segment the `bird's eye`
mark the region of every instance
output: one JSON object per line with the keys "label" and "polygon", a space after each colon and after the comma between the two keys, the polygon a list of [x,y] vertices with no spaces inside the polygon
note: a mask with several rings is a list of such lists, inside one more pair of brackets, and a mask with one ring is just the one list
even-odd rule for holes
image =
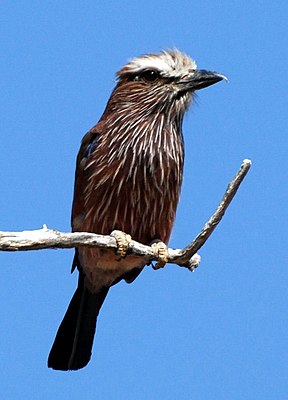
{"label": "bird's eye", "polygon": [[152,82],[156,81],[159,77],[160,75],[158,71],[154,70],[146,70],[142,72],[140,76],[142,79],[148,82]]}

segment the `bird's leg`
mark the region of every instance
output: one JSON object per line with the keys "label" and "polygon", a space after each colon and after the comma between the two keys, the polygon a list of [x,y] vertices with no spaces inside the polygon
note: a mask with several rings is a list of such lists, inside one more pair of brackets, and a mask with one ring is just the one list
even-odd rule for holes
{"label": "bird's leg", "polygon": [[117,252],[118,260],[125,257],[127,253],[127,251],[132,240],[131,236],[122,231],[119,230],[115,230],[110,233],[110,236],[114,237],[116,241],[117,245]]}
{"label": "bird's leg", "polygon": [[158,261],[154,267],[153,265],[153,269],[158,269],[163,268],[168,261],[169,257],[168,256],[168,249],[167,245],[163,242],[159,240],[160,241],[154,241],[151,245],[153,251],[155,255],[158,259]]}

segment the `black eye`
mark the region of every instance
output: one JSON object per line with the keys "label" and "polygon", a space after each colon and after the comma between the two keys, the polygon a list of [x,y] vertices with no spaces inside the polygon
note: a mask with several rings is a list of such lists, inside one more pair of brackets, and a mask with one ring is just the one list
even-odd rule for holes
{"label": "black eye", "polygon": [[140,74],[140,78],[148,82],[153,82],[157,80],[160,76],[159,72],[155,70],[145,70]]}

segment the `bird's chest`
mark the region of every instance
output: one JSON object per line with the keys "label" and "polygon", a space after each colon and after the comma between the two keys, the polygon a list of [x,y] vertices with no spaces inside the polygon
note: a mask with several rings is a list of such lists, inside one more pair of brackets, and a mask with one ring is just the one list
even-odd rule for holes
{"label": "bird's chest", "polygon": [[182,178],[182,172],[183,156],[181,151],[176,152],[174,157],[170,151],[164,151],[160,148],[154,149],[136,152],[133,147],[120,147],[113,153],[108,151],[103,155],[95,157],[95,161],[86,171],[86,183],[84,198],[84,210],[83,229],[89,231],[105,234],[109,234],[115,228],[131,234],[134,239],[147,244],[152,240],[160,239],[166,243],[169,239],[179,197]]}

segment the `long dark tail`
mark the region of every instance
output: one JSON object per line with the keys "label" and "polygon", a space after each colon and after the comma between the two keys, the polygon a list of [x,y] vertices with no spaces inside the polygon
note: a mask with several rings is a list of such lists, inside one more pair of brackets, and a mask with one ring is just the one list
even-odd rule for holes
{"label": "long dark tail", "polygon": [[105,298],[108,292],[109,288],[103,288],[97,293],[92,293],[84,286],[84,274],[79,270],[79,275],[78,286],[69,305],[65,315],[58,330],[48,358],[48,367],[58,370],[77,370],[82,368],[87,365],[91,357],[93,343],[96,327],[97,316]]}

